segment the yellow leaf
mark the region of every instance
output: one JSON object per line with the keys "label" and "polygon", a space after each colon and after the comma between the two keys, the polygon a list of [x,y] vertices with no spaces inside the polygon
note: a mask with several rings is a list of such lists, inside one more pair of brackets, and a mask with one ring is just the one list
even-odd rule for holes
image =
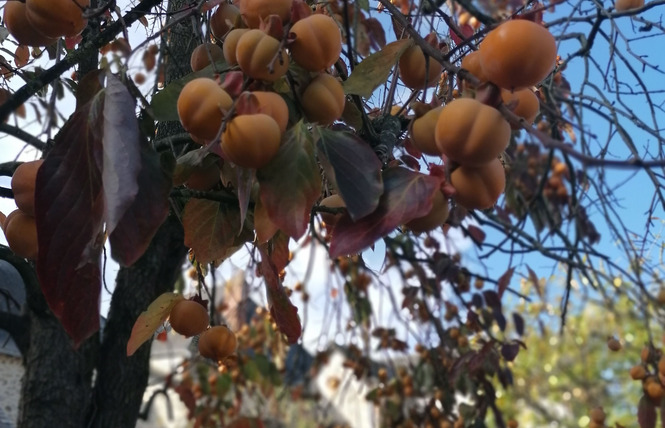
{"label": "yellow leaf", "polygon": [[157,328],[165,322],[175,304],[184,299],[181,294],[177,294],[168,292],[161,295],[150,304],[146,311],[142,312],[137,319],[134,325],[129,339],[127,345],[127,356],[133,355],[136,350],[153,335]]}

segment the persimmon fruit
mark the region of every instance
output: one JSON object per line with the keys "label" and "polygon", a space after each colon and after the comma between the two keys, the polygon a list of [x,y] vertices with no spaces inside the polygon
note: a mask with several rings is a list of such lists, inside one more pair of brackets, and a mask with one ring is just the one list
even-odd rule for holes
{"label": "persimmon fruit", "polygon": [[177,108],[180,120],[184,128],[197,139],[209,141],[214,139],[217,135],[220,129],[224,116],[224,111],[230,109],[233,102],[231,98],[225,90],[221,88],[215,80],[208,78],[197,78],[187,83],[183,88],[179,96],[177,103]]}
{"label": "persimmon fruit", "polygon": [[398,63],[399,73],[401,79],[405,86],[412,89],[422,89],[426,87],[435,86],[439,79],[442,71],[442,65],[430,57],[427,65],[426,57],[421,47],[415,45],[406,49],[400,58]]}
{"label": "persimmon fruit", "polygon": [[422,116],[414,119],[409,128],[410,132],[411,141],[415,147],[423,153],[434,156],[440,156],[441,152],[436,143],[435,136],[435,131],[438,119],[443,107],[438,107],[429,111]]}
{"label": "persimmon fruit", "polygon": [[[339,194],[333,194],[321,200],[319,204],[320,206],[330,208],[346,208],[346,203]],[[326,212],[319,212],[320,215],[327,228],[331,228],[335,226],[335,225],[343,215],[342,213],[335,214]]]}
{"label": "persimmon fruit", "polygon": [[461,63],[461,67],[467,70],[482,83],[489,80],[485,74],[480,63],[480,51],[472,51],[463,57]]}
{"label": "persimmon fruit", "polygon": [[252,28],[258,28],[262,20],[270,15],[278,15],[284,24],[290,20],[293,0],[241,0],[239,6],[240,13],[249,27]]}
{"label": "persimmon fruit", "polygon": [[169,317],[169,321],[173,330],[182,335],[189,337],[202,333],[209,326],[209,316],[205,307],[199,303],[191,300],[182,300],[175,304],[170,313]]}
{"label": "persimmon fruit", "polygon": [[38,247],[37,230],[35,218],[25,213],[22,210],[18,209],[8,215],[3,225],[5,236],[11,250],[20,257],[32,260],[37,259],[38,253]]}
{"label": "persimmon fruit", "polygon": [[195,48],[192,52],[190,59],[190,65],[193,72],[202,70],[212,62],[216,62],[224,58],[224,54],[222,48],[216,44],[212,43],[203,43]]}
{"label": "persimmon fruit", "polygon": [[34,160],[36,161],[25,162],[17,167],[11,179],[11,187],[14,194],[15,202],[18,208],[26,214],[30,216],[35,216],[35,190],[36,176],[39,169],[43,163],[43,160]]}
{"label": "persimmon fruit", "polygon": [[302,106],[306,116],[309,121],[318,123],[322,125],[328,125],[341,116],[344,110],[345,102],[345,94],[342,86],[336,78],[328,74],[320,74],[312,80],[305,90],[302,96]]}
{"label": "persimmon fruit", "polygon": [[237,116],[227,123],[226,128],[222,136],[221,147],[223,152],[232,162],[241,167],[258,169],[267,165],[275,156],[279,150],[281,138],[281,131],[277,121],[267,114],[260,113],[241,115]]}
{"label": "persimmon fruit", "polygon": [[237,6],[227,3],[221,3],[212,15],[209,22],[211,32],[216,38],[221,40],[225,35],[235,27],[236,20],[240,16],[240,12]]}
{"label": "persimmon fruit", "polygon": [[223,48],[224,57],[228,65],[237,65],[238,63],[236,55],[238,42],[243,35],[249,31],[249,29],[232,29],[226,36],[224,40],[222,48]]}
{"label": "persimmon fruit", "polygon": [[5,1],[3,20],[9,32],[16,40],[19,44],[29,46],[47,46],[52,44],[57,41],[57,37],[48,37],[41,34],[37,31],[27,19],[26,10],[26,4],[19,1]]}
{"label": "persimmon fruit", "polygon": [[496,85],[505,89],[516,90],[536,85],[542,81],[554,69],[557,53],[555,39],[545,27],[532,21],[521,19],[514,19],[503,23],[488,33],[479,46],[480,58],[480,64],[485,75]]}
{"label": "persimmon fruit", "polygon": [[615,9],[617,12],[621,12],[639,8],[643,7],[645,3],[644,0],[616,0],[615,5]]}
{"label": "persimmon fruit", "polygon": [[278,124],[281,132],[284,133],[288,124],[289,114],[288,107],[283,97],[275,92],[261,91],[253,91],[252,93],[257,99],[259,106],[259,111],[272,117]]}
{"label": "persimmon fruit", "polygon": [[73,37],[81,33],[87,24],[87,20],[83,16],[83,12],[90,4],[90,0],[26,0],[26,16],[32,27],[44,36],[51,38],[58,38],[62,36],[69,37]]}
{"label": "persimmon fruit", "polygon": [[467,166],[465,165],[460,166],[451,173],[450,181],[456,192],[453,196],[457,203],[468,209],[485,209],[490,208],[494,205],[505,188],[505,174],[500,159],[496,158],[486,164],[478,167]]}
{"label": "persimmon fruit", "polygon": [[429,213],[424,216],[416,218],[406,223],[405,226],[417,234],[431,231],[444,224],[448,217],[449,213],[449,207],[448,202],[441,191],[437,190],[432,199],[432,207],[429,212]]}
{"label": "persimmon fruit", "polygon": [[468,98],[461,98],[452,101],[445,106],[439,115],[435,130],[435,136],[436,144],[440,151],[454,161],[460,164],[470,166],[479,166],[487,163],[498,156],[508,145],[511,133],[510,126],[499,111],[474,99]]}
{"label": "persimmon fruit", "polygon": [[227,326],[214,326],[202,332],[199,338],[198,346],[200,354],[204,357],[212,359],[216,361],[221,361],[235,353],[237,346],[237,341],[236,336]]}
{"label": "persimmon fruit", "polygon": [[307,70],[316,72],[325,70],[330,67],[336,62],[340,55],[342,47],[342,40],[340,30],[335,20],[327,15],[319,14],[314,14],[298,21],[292,26],[291,31],[296,36],[294,41],[290,48],[293,60],[299,65]]}
{"label": "persimmon fruit", "polygon": [[[501,95],[503,103],[512,107],[515,114],[525,120],[527,124],[532,125],[539,112],[540,104],[538,97],[530,88],[523,89],[511,92],[511,91],[503,89],[501,91]],[[519,123],[511,123],[511,129],[520,129]]]}
{"label": "persimmon fruit", "polygon": [[285,51],[280,51],[280,42],[273,37],[259,30],[250,30],[241,35],[237,43],[235,56],[239,66],[244,73],[255,79],[273,82],[285,75],[289,65],[289,58]]}

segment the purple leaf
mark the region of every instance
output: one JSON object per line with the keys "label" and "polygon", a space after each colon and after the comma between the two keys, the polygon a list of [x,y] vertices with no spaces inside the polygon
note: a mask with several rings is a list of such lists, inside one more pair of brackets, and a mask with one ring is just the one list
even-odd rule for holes
{"label": "purple leaf", "polygon": [[104,95],[103,120],[103,157],[102,178],[106,208],[106,225],[108,234],[112,234],[118,224],[136,197],[139,191],[138,177],[141,169],[141,148],[138,123],[135,113],[135,101],[126,88],[116,77],[108,72],[107,77],[107,85]]}
{"label": "purple leaf", "polygon": [[521,336],[525,335],[524,334],[525,328],[525,323],[523,317],[519,314],[515,312],[512,315],[515,326],[516,332]]}
{"label": "purple leaf", "polygon": [[376,208],[383,190],[383,185],[381,173],[381,163],[374,152],[367,143],[351,133],[331,131],[320,127],[319,131],[320,137],[317,143],[319,157],[324,164],[329,164],[329,177],[335,184],[341,196],[345,203],[351,217],[355,221],[373,212]]}
{"label": "purple leaf", "polygon": [[654,405],[651,401],[650,398],[644,395],[639,400],[637,416],[638,416],[638,421],[640,428],[654,428],[656,424],[656,410]]}
{"label": "purple leaf", "polygon": [[35,200],[39,247],[37,270],[40,284],[47,303],[77,346],[99,329],[101,279],[100,266],[103,241],[104,196],[102,190],[102,136],[100,131],[103,124],[102,120],[101,103],[89,103],[76,112],[62,128],[55,140],[53,149],[49,153],[37,175]]}
{"label": "purple leaf", "polygon": [[499,299],[501,299],[505,291],[508,287],[513,274],[515,269],[514,267],[511,267],[500,277],[497,284],[498,286],[498,295]]}
{"label": "purple leaf", "polygon": [[416,218],[424,216],[431,210],[433,193],[438,190],[440,185],[439,178],[418,173],[404,168],[394,167],[383,171],[384,192],[380,199],[377,210],[354,223],[348,213],[344,214],[337,223],[333,231],[330,249],[331,257],[357,253],[373,244],[376,240],[388,234],[398,226]]}
{"label": "purple leaf", "polygon": [[510,362],[514,360],[519,353],[520,345],[517,343],[506,343],[501,346],[501,354],[505,360]]}

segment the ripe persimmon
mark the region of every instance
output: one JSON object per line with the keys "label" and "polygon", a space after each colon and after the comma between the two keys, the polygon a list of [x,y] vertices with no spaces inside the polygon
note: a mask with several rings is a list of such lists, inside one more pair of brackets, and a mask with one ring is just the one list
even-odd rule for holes
{"label": "ripe persimmon", "polygon": [[[530,126],[534,121],[539,112],[540,104],[538,97],[531,89],[525,88],[514,92],[504,89],[501,90],[501,95],[503,103],[511,107],[516,115],[524,119]],[[511,124],[511,129],[520,129],[519,123]]]}
{"label": "ripe persimmon", "polygon": [[460,166],[451,173],[450,181],[456,192],[453,196],[457,203],[468,209],[483,209],[490,208],[494,205],[505,188],[505,174],[500,159],[496,158],[486,164],[478,167],[465,166],[465,165]]}
{"label": "ripe persimmon", "polygon": [[316,122],[323,125],[328,125],[341,116],[344,110],[345,102],[345,94],[342,86],[336,78],[328,74],[320,74],[312,80],[305,90],[302,96],[302,107],[308,120],[312,122]]}
{"label": "ripe persimmon", "polygon": [[441,191],[437,191],[434,195],[432,201],[432,208],[427,215],[414,219],[406,223],[405,226],[417,234],[433,230],[445,223],[448,218],[449,212],[449,206],[448,202]]}
{"label": "ripe persimmon", "polygon": [[39,169],[43,163],[43,160],[34,160],[36,161],[25,162],[17,167],[11,179],[11,187],[14,194],[15,202],[18,208],[26,214],[33,217],[35,213],[35,190],[36,176]]}
{"label": "ripe persimmon", "polygon": [[239,5],[240,13],[249,27],[252,28],[258,28],[262,20],[270,15],[278,15],[284,24],[290,20],[290,19],[293,0],[242,0]]}
{"label": "ripe persimmon", "polygon": [[209,316],[205,307],[199,303],[191,300],[181,300],[173,306],[169,316],[169,321],[174,331],[187,337],[193,336],[203,332],[209,326]]}
{"label": "ripe persimmon", "polygon": [[461,66],[462,68],[467,70],[475,77],[481,82],[485,82],[489,80],[483,71],[480,62],[480,51],[472,51],[464,56],[462,59]]}
{"label": "ripe persimmon", "polygon": [[238,63],[236,55],[238,41],[239,41],[242,35],[249,31],[249,29],[232,29],[226,36],[224,40],[222,48],[223,48],[224,57],[228,65],[237,65]]}
{"label": "ripe persimmon", "polygon": [[336,62],[340,55],[342,47],[342,40],[340,30],[335,20],[327,15],[319,14],[315,14],[298,21],[292,26],[291,31],[296,37],[293,43],[290,47],[292,58],[296,63],[307,70],[316,72],[325,70],[330,67]]}
{"label": "ripe persimmon", "polygon": [[83,12],[90,4],[90,0],[26,0],[26,16],[32,27],[44,36],[52,38],[58,38],[62,36],[69,37],[73,37],[81,33],[87,24],[87,20],[83,16]]}
{"label": "ripe persimmon", "polygon": [[441,112],[437,121],[435,132],[436,144],[440,151],[454,161],[460,164],[470,166],[479,166],[485,164],[498,156],[508,145],[511,133],[510,126],[499,111],[474,99],[468,98],[460,98],[448,103]]}
{"label": "ripe persimmon", "polygon": [[615,5],[615,9],[617,12],[621,12],[629,10],[641,8],[645,4],[644,0],[616,0]]}
{"label": "ripe persimmon", "polygon": [[435,86],[439,80],[442,70],[442,65],[430,57],[427,65],[426,58],[422,48],[414,45],[406,49],[400,58],[398,63],[399,73],[401,79],[405,86],[412,89],[421,89],[428,87]]}
{"label": "ripe persimmon", "polygon": [[420,150],[423,153],[434,156],[440,156],[441,152],[436,143],[435,134],[436,124],[443,107],[438,107],[429,111],[422,116],[414,119],[409,128],[411,140],[414,146]]}
{"label": "ripe persimmon", "polygon": [[3,20],[9,32],[16,40],[19,44],[29,46],[47,46],[52,44],[57,41],[57,38],[44,36],[37,31],[28,20],[26,14],[26,7],[25,3],[18,1],[5,1]]}
{"label": "ripe persimmon", "polygon": [[272,117],[278,124],[282,133],[284,133],[288,124],[289,114],[288,107],[282,96],[274,92],[260,91],[253,91],[252,93],[256,98],[259,104],[259,111]]}
{"label": "ripe persimmon", "polygon": [[221,361],[236,352],[237,344],[237,340],[235,335],[227,326],[214,326],[202,332],[199,338],[198,346],[200,354],[204,357],[212,359],[216,361]]}
{"label": "ripe persimmon", "polygon": [[551,33],[543,26],[532,21],[521,19],[515,19],[503,23],[493,30],[489,32],[479,47],[481,67],[485,75],[494,83],[500,87],[511,90],[516,90],[536,85],[542,81],[554,69],[557,53],[555,40]]}
{"label": "ripe persimmon", "polygon": [[239,66],[245,74],[255,79],[273,82],[285,75],[289,65],[289,58],[285,51],[280,51],[280,41],[263,32],[255,29],[256,30],[250,30],[241,35],[237,43],[235,56]]}
{"label": "ripe persimmon", "polygon": [[38,245],[36,221],[34,217],[26,214],[22,210],[18,209],[8,215],[3,225],[5,236],[11,250],[17,255],[24,258],[32,260],[37,259],[38,253]]}
{"label": "ripe persimmon", "polygon": [[269,115],[262,113],[258,114],[249,114],[237,116],[227,123],[226,128],[222,136],[221,147],[224,154],[235,164],[242,167],[259,169],[268,164],[275,156],[279,150],[281,138],[281,131],[277,122]]}
{"label": "ripe persimmon", "polygon": [[224,54],[222,48],[216,44],[212,43],[203,43],[195,48],[192,52],[190,59],[190,64],[193,72],[201,70],[210,64],[211,64],[211,58],[214,63],[224,58]]}
{"label": "ripe persimmon", "polygon": [[221,40],[227,33],[235,27],[236,21],[240,14],[239,8],[232,4],[226,3],[221,3],[212,15],[209,22],[211,32],[213,36]]}
{"label": "ripe persimmon", "polygon": [[231,106],[233,102],[231,98],[225,90],[221,88],[215,80],[207,78],[197,78],[187,83],[183,88],[179,96],[177,103],[177,108],[180,120],[184,128],[197,139],[209,141],[214,139],[217,135],[220,129],[224,116],[224,110],[228,110]]}

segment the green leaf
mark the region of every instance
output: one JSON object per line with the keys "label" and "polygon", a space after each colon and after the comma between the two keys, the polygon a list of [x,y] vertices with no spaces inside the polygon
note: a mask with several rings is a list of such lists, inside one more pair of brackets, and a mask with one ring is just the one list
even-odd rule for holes
{"label": "green leaf", "polygon": [[321,179],[318,165],[315,160],[313,143],[310,129],[301,121],[290,129],[285,135],[281,146],[275,158],[265,167],[257,171],[257,176],[260,186],[260,199],[266,210],[271,221],[289,236],[298,239],[304,234],[308,226],[311,209],[320,195],[321,189]]}
{"label": "green leaf", "polygon": [[346,94],[351,94],[358,95],[369,98],[377,87],[386,82],[393,67],[406,49],[413,45],[413,40],[409,39],[403,39],[391,43],[387,45],[380,51],[369,56],[359,64],[356,67],[351,75],[344,83],[344,89]]}
{"label": "green leaf", "polygon": [[180,294],[176,294],[171,292],[167,292],[157,297],[149,306],[146,310],[139,315],[134,325],[129,339],[127,345],[127,356],[132,356],[140,346],[152,337],[157,328],[163,324],[170,313],[174,305],[185,298]]}
{"label": "green leaf", "polygon": [[369,0],[356,0],[356,5],[362,10],[366,12],[368,12],[370,11],[370,7]]}

